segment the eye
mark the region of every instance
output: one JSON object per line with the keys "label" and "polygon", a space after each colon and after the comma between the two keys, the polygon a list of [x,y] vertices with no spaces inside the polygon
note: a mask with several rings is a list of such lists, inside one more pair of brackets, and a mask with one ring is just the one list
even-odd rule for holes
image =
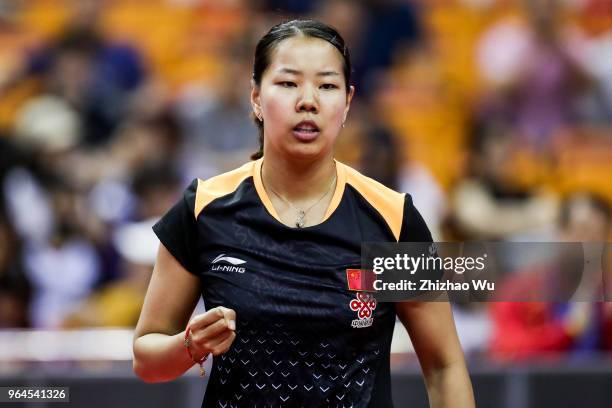
{"label": "eye", "polygon": [[286,88],[293,87],[297,86],[296,85],[294,82],[288,81],[280,81],[282,82],[278,82],[278,86],[279,85]]}
{"label": "eye", "polygon": [[321,85],[321,88],[326,90],[337,89],[338,87],[337,85],[329,83]]}

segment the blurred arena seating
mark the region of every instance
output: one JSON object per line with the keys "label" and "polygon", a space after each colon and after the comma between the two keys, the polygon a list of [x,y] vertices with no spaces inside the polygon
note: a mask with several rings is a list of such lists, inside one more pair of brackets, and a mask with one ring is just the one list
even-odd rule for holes
{"label": "blurred arena seating", "polygon": [[[360,33],[366,32],[376,0],[310,1],[312,15],[293,15],[277,7],[281,2],[234,0],[25,0],[0,3],[0,386],[18,383],[71,386],[75,407],[196,406],[201,403],[202,383],[194,371],[170,384],[144,385],[131,371],[131,337],[155,255],[146,238],[134,240],[144,244],[136,249],[117,238],[129,228],[152,235],[147,225],[163,213],[193,177],[204,178],[226,171],[247,160],[258,136],[250,119],[249,84],[254,42],[273,24],[290,18],[314,16],[344,29],[355,60],[368,53]],[[557,221],[562,203],[574,194],[591,193],[612,204],[612,4],[609,0],[553,1],[489,0],[395,0],[381,3],[412,8],[418,17],[415,39],[399,38],[388,52],[391,62],[357,74],[357,95],[337,149],[338,159],[374,177],[398,155],[390,186],[411,194],[438,241],[559,239]],[[488,358],[491,321],[486,304],[456,311],[457,328],[467,356],[479,407],[610,407],[611,351],[596,349],[580,355],[565,349],[554,357],[500,364]],[[543,225],[498,236],[496,229],[478,234],[462,223],[459,197],[464,186],[479,180],[498,212],[535,205]],[[425,406],[425,390],[408,336],[398,323],[392,358],[395,406]],[[40,280],[41,271],[65,272],[65,265],[37,263],[42,253],[88,267],[88,278],[74,283],[77,295]],[[67,28],[89,20],[101,49],[120,49],[119,58],[100,61],[83,38],[64,38]],[[370,144],[384,139],[387,158],[372,164],[365,161]],[[554,38],[550,58],[542,58],[542,31]],[[237,134],[226,143],[216,143],[212,129]],[[58,311],[54,317],[40,313],[51,297]],[[67,58],[56,66],[49,56],[57,52]],[[487,147],[493,161],[484,164]],[[364,13],[342,13],[360,7]],[[105,131],[91,136],[91,128]],[[110,302],[114,308],[100,312]]]}

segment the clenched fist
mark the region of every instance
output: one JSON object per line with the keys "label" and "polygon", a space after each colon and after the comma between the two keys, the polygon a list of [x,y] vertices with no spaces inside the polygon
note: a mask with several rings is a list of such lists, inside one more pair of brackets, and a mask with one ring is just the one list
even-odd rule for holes
{"label": "clenched fist", "polygon": [[192,355],[198,359],[203,357],[211,353],[216,356],[226,353],[236,337],[235,329],[236,327],[236,314],[234,310],[220,306],[195,316],[189,322],[190,333],[189,338],[189,345]]}

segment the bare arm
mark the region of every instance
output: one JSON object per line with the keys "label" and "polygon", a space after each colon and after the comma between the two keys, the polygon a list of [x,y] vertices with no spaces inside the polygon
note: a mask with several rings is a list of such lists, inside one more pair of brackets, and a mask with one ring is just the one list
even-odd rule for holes
{"label": "bare arm", "polygon": [[[185,328],[200,296],[200,282],[198,278],[187,271],[181,265],[168,251],[164,246],[160,245],[155,266],[134,336],[133,350],[134,354],[133,367],[135,373],[146,382],[158,382],[174,380],[195,364],[184,348]],[[230,309],[216,308],[196,317],[192,321],[192,353],[195,358],[200,358],[209,353],[216,355],[221,354],[227,350],[235,337],[234,328],[235,315]]]}
{"label": "bare arm", "polygon": [[462,349],[460,345],[451,311],[450,304],[446,302],[401,302],[396,304],[396,313],[409,333],[422,368],[431,408],[466,408],[475,407],[474,396]]}

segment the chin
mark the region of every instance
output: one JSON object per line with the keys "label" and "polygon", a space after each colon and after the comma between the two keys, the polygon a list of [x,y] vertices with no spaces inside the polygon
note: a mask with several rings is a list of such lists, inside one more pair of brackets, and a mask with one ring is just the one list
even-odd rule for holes
{"label": "chin", "polygon": [[317,143],[311,143],[309,144],[305,144],[295,145],[289,146],[286,151],[290,157],[300,160],[311,160],[319,158],[326,155],[329,149],[326,149],[322,146]]}

